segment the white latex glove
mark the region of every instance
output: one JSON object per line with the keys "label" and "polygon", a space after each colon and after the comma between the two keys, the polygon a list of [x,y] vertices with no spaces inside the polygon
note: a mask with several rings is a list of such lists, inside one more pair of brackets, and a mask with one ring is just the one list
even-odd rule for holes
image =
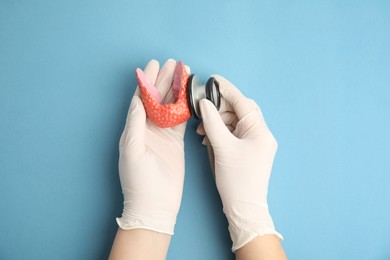
{"label": "white latex glove", "polygon": [[[173,235],[174,227],[181,202],[184,178],[184,135],[186,123],[170,128],[160,128],[153,124],[147,117],[137,89],[132,100],[128,114],[126,125],[120,140],[119,174],[124,198],[124,206],[122,217],[117,219],[118,226],[125,230],[137,228],[142,228]],[[168,60],[159,72],[159,62],[153,60],[148,63],[144,71],[150,82],[155,85],[165,103],[173,103],[174,97],[171,88],[176,61]]]}
{"label": "white latex glove", "polygon": [[206,136],[206,142],[210,142],[214,151],[215,175],[216,184],[223,203],[223,210],[229,222],[229,231],[233,244],[232,248],[234,252],[258,236],[269,234],[274,234],[282,239],[281,235],[276,231],[271,217],[268,210],[267,197],[268,185],[274,158],[277,148],[277,142],[268,128],[260,110],[254,101],[247,98],[231,83],[219,75],[213,75],[219,83],[221,93],[223,97],[220,112],[218,112],[213,104],[206,99],[200,100],[200,109],[203,122],[198,128],[198,133]]}

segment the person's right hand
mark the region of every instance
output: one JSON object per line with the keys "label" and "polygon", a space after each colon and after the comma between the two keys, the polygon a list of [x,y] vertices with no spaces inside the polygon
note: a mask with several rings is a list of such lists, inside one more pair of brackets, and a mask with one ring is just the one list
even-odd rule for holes
{"label": "person's right hand", "polygon": [[257,237],[268,234],[274,234],[282,239],[281,235],[276,231],[271,217],[268,210],[267,197],[268,185],[274,158],[277,148],[277,142],[268,128],[260,110],[254,101],[247,98],[231,83],[220,75],[214,75],[218,82],[222,96],[221,108],[219,113],[211,102],[205,99],[200,101],[200,109],[203,122],[199,126],[197,132],[202,135],[206,135],[211,144],[214,151],[215,177],[217,187],[223,203],[223,210],[229,222],[229,231],[233,243],[232,250],[236,251]]}

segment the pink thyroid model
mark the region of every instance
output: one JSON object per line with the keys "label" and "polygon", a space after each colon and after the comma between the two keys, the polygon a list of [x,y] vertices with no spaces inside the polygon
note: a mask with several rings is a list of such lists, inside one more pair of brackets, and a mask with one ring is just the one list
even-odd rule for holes
{"label": "pink thyroid model", "polygon": [[153,123],[162,128],[173,127],[187,121],[191,116],[187,98],[187,84],[189,76],[183,63],[184,62],[178,61],[174,73],[173,85],[172,88],[175,99],[175,103],[163,104],[163,100],[156,88],[150,82],[142,70],[138,68],[136,72],[139,87],[141,94],[141,98],[144,105],[147,116]]}

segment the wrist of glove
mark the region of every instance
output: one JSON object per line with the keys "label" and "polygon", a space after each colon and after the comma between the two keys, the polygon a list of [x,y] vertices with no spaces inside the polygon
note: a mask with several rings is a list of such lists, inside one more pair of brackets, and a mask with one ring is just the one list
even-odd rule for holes
{"label": "wrist of glove", "polygon": [[[124,207],[122,217],[116,219],[119,227],[122,229],[127,230],[131,229],[138,228],[148,229],[154,231],[171,235],[174,233],[174,228],[176,221],[177,212],[175,209],[171,210],[166,210],[160,205],[150,206],[156,203],[153,201],[149,201],[153,198],[147,199],[137,200],[145,203],[152,202],[146,207],[141,205],[139,206],[135,206],[133,200],[124,200]],[[123,191],[126,198],[136,198],[140,194],[128,194],[132,191]]]}
{"label": "wrist of glove", "polygon": [[236,201],[233,206],[228,207],[224,207],[223,210],[228,220],[229,225],[228,229],[229,229],[230,236],[233,242],[232,249],[233,252],[242,247],[251,241],[258,236],[269,234],[275,234],[279,239],[284,239],[275,229],[272,219],[271,215],[269,214],[268,205],[265,203],[259,203],[257,204],[249,202]]}

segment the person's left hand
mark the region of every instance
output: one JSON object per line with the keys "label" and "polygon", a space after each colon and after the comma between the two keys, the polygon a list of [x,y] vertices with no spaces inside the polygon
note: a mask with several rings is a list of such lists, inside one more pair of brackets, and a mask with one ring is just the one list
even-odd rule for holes
{"label": "person's left hand", "polygon": [[[117,219],[118,225],[125,230],[137,228],[142,228],[172,235],[181,201],[184,178],[184,135],[186,123],[170,128],[159,128],[146,117],[146,113],[137,88],[132,100],[128,114],[125,128],[121,137],[120,142],[119,172],[124,200],[124,206],[122,217]],[[158,90],[165,103],[174,103],[174,98],[171,88],[176,61],[169,59],[159,71],[159,64],[155,59],[149,62],[144,71],[148,79]]]}

